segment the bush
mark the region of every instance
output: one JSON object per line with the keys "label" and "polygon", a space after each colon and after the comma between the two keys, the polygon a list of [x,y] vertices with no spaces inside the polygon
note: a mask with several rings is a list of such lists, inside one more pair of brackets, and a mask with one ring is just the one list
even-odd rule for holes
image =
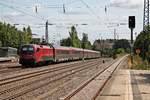
{"label": "bush", "polygon": [[136,55],[134,57],[134,62],[131,68],[131,69],[144,70],[149,70],[150,68],[150,66],[147,60],[144,60],[143,62],[143,60],[140,56]]}
{"label": "bush", "polygon": [[116,50],[116,54],[120,54],[125,53],[125,50],[122,48],[120,48]]}

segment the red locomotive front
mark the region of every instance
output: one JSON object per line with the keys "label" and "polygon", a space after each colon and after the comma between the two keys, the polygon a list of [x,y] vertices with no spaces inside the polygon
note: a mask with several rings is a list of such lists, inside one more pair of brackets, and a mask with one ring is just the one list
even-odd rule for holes
{"label": "red locomotive front", "polygon": [[35,50],[34,46],[30,45],[26,45],[22,46],[22,47],[20,51],[20,56],[19,63],[23,65],[32,64],[34,64],[36,60],[35,57],[34,52],[35,54]]}
{"label": "red locomotive front", "polygon": [[52,61],[53,61],[53,49],[48,46],[41,45],[29,44],[30,45],[26,45],[22,46],[20,53],[20,58],[19,63],[23,65],[36,65],[40,63],[46,63]]}

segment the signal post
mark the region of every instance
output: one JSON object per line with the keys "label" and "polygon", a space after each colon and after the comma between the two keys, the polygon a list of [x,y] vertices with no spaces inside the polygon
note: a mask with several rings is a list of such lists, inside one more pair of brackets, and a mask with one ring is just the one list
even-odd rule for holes
{"label": "signal post", "polygon": [[133,65],[133,31],[135,27],[135,16],[129,16],[129,20],[128,18],[129,24],[128,22],[129,26],[129,27],[131,31],[131,48],[130,52],[131,58],[131,62]]}

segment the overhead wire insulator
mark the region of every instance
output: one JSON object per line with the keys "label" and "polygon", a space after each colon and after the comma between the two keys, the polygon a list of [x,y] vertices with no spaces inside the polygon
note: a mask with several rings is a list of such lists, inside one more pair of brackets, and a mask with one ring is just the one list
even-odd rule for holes
{"label": "overhead wire insulator", "polygon": [[107,7],[105,5],[105,13],[107,13]]}
{"label": "overhead wire insulator", "polygon": [[65,4],[63,4],[63,13],[66,13]]}
{"label": "overhead wire insulator", "polygon": [[38,13],[38,8],[36,4],[35,8],[35,12]]}

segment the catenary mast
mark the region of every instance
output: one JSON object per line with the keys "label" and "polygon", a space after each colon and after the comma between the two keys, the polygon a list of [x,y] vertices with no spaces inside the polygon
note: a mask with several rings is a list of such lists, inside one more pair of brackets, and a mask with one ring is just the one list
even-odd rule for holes
{"label": "catenary mast", "polygon": [[147,33],[149,32],[149,28],[147,28],[145,27],[149,26],[149,0],[144,0],[144,10],[143,23],[143,30],[146,34]]}

